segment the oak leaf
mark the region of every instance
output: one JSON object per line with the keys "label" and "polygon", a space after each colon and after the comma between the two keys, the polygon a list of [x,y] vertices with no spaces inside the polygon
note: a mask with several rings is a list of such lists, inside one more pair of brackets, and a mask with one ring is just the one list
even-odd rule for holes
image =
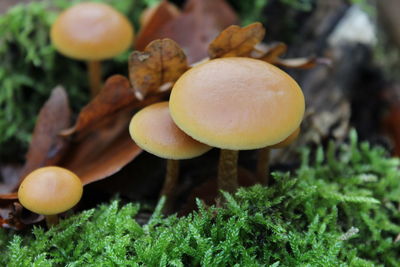
{"label": "oak leaf", "polygon": [[238,26],[234,25],[230,26],[219,34],[209,46],[208,51],[209,56],[212,60],[214,58],[229,57],[246,57],[250,55],[256,45],[262,41],[265,35],[265,29],[262,24],[257,22],[242,28]]}
{"label": "oak leaf", "polygon": [[[163,38],[169,38],[177,42],[181,48],[185,51],[189,64],[199,61],[207,57],[207,51],[209,44],[222,30],[231,25],[238,23],[238,17],[230,6],[223,0],[188,0],[185,5],[183,11],[175,17],[165,20],[163,24],[159,23],[152,31],[146,29],[139,33],[136,43],[135,48],[142,51],[151,40]],[[150,20],[158,18],[154,15]]]}
{"label": "oak leaf", "polygon": [[130,86],[129,80],[125,77],[121,75],[114,75],[107,79],[103,87],[100,91],[90,103],[83,108],[79,114],[77,121],[73,127],[69,129],[65,130],[60,133],[63,135],[70,135],[78,131],[81,131],[88,127],[95,122],[102,119],[105,116],[111,114],[116,111],[132,104],[136,99],[134,95]]}
{"label": "oak leaf", "polygon": [[160,90],[165,89],[173,84],[188,68],[186,56],[178,44],[170,39],[154,40],[145,48],[144,52],[136,51],[132,52],[129,59],[129,75],[136,97],[142,100],[148,94],[160,92]]}

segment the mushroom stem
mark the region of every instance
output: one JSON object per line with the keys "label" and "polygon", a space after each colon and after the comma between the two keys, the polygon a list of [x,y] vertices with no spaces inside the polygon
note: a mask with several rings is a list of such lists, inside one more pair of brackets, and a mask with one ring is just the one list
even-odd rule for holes
{"label": "mushroom stem", "polygon": [[87,62],[88,68],[89,84],[91,92],[91,97],[93,98],[99,93],[101,86],[101,62],[99,61],[89,61]]}
{"label": "mushroom stem", "polygon": [[58,224],[59,220],[57,213],[56,215],[45,215],[45,217],[46,223],[48,228],[50,228],[50,227],[55,225]]}
{"label": "mushroom stem", "polygon": [[221,149],[218,170],[218,189],[231,193],[235,192],[238,186],[237,164],[238,160],[238,151],[234,150]]}
{"label": "mushroom stem", "polygon": [[270,147],[266,147],[258,150],[258,157],[256,174],[258,181],[261,185],[267,185],[269,180],[269,165],[270,151]]}
{"label": "mushroom stem", "polygon": [[176,191],[176,186],[179,174],[179,160],[168,159],[167,162],[166,174],[165,181],[163,187],[161,191],[161,196],[166,196],[166,202],[164,208],[164,212],[168,213],[171,211],[174,201],[175,196],[174,191],[175,189]]}

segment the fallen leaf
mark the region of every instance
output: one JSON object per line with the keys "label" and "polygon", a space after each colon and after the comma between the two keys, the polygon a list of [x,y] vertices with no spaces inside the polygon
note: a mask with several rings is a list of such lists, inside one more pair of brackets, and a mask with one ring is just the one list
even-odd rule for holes
{"label": "fallen leaf", "polygon": [[64,89],[60,85],[53,90],[49,99],[44,105],[40,111],[38,117],[26,158],[27,159],[20,176],[21,181],[28,174],[32,171],[40,167],[55,164],[65,152],[66,147],[68,144],[68,140],[58,135],[60,131],[70,126],[70,118],[71,114],[69,106],[68,97]]}
{"label": "fallen leaf", "polygon": [[124,108],[132,104],[136,99],[133,92],[128,79],[121,75],[114,75],[107,79],[104,86],[96,97],[87,105],[83,108],[79,114],[77,121],[73,127],[69,129],[62,131],[61,134],[65,136],[70,135],[78,131],[81,131],[88,127],[93,123],[101,119],[105,116]]}
{"label": "fallen leaf", "polygon": [[265,50],[261,52],[263,53],[260,57],[256,57],[259,59],[267,62],[272,64],[282,55],[287,51],[287,45],[281,42],[276,42],[265,47]]}
{"label": "fallen leaf", "polygon": [[150,43],[143,52],[137,51],[132,52],[129,59],[129,75],[136,97],[142,99],[149,94],[159,92],[163,85],[167,85],[171,86],[188,68],[186,56],[177,43],[169,39],[163,39],[161,40],[156,40]]}
{"label": "fallen leaf", "polygon": [[[0,165],[0,194],[4,194],[6,194],[10,192],[19,184],[21,171],[22,169],[22,165],[16,164],[2,164],[4,165]],[[2,196],[0,195],[0,199]]]}
{"label": "fallen leaf", "polygon": [[265,35],[265,29],[261,23],[257,22],[242,28],[238,26],[234,25],[230,26],[219,34],[209,46],[208,51],[209,56],[212,60],[214,58],[229,57],[245,57],[249,56],[257,44],[261,42]]}
{"label": "fallen leaf", "polygon": [[107,177],[117,172],[128,163],[134,159],[142,150],[133,142],[129,135],[128,125],[133,112],[130,107],[128,110],[122,110],[115,114],[107,116],[85,131],[85,133],[77,133],[75,142],[68,153],[58,164],[76,173],[83,183],[85,185],[90,183]]}
{"label": "fallen leaf", "polygon": [[[188,59],[189,64],[199,61],[206,57],[209,44],[219,33],[220,31],[233,24],[237,24],[238,20],[237,16],[231,7],[223,0],[188,0],[181,14],[161,25],[153,31],[142,31],[136,42],[136,49],[143,50],[151,40],[165,38],[169,38],[177,42],[184,51]],[[152,17],[155,19],[155,15]]]}
{"label": "fallen leaf", "polygon": [[162,0],[159,4],[149,10],[147,14],[143,14],[141,18],[141,29],[137,36],[135,44],[135,48],[139,50],[143,50],[149,43],[158,38],[154,36],[158,34],[159,29],[163,27],[167,23],[171,21],[180,15],[180,11],[173,4],[166,0]]}
{"label": "fallen leaf", "polygon": [[326,58],[319,58],[311,57],[309,58],[298,58],[282,59],[278,58],[273,64],[280,66],[289,68],[306,69],[312,68],[319,64],[328,65],[332,64],[330,60]]}
{"label": "fallen leaf", "polygon": [[150,96],[143,101],[136,100],[123,108],[101,117],[95,116],[97,119],[91,122],[90,126],[82,128],[73,134],[70,148],[57,164],[72,171],[78,175],[82,181],[84,185],[109,177],[117,172],[143,151],[134,143],[129,134],[128,127],[131,118],[136,111],[148,105],[159,101],[167,96],[169,92]]}

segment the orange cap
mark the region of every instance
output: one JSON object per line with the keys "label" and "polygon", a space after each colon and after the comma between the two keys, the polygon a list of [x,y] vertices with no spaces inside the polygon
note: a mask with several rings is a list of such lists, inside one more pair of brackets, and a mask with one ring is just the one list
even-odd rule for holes
{"label": "orange cap", "polygon": [[101,60],[113,57],[119,54],[128,48],[131,44],[133,40],[133,27],[126,17],[108,5],[100,3],[87,2],[75,5],[65,11],[60,15],[52,26],[51,31],[51,39],[56,48],[63,54],[72,58],[84,60]]}
{"label": "orange cap", "polygon": [[24,179],[19,188],[18,193],[18,197],[21,204],[27,209],[39,214],[48,215],[54,215],[65,211],[71,208],[78,203],[81,198],[83,191],[83,186],[81,180],[72,172],[66,169],[52,166],[40,168],[32,172]]}
{"label": "orange cap", "polygon": [[170,109],[173,120],[182,130],[195,139],[208,145],[226,149],[238,150],[245,149],[257,149],[278,143],[291,134],[300,124],[303,117],[305,106],[304,97],[300,87],[290,76],[275,66],[259,60],[247,58],[236,58],[232,57],[212,60],[195,66],[180,77],[173,87],[170,99]]}
{"label": "orange cap", "polygon": [[146,107],[134,115],[130,123],[129,130],[132,138],[138,146],[147,151],[162,158],[171,159],[187,159],[199,156],[210,150],[210,147],[193,139],[178,128],[175,124],[170,116],[168,105],[168,102],[161,102]]}

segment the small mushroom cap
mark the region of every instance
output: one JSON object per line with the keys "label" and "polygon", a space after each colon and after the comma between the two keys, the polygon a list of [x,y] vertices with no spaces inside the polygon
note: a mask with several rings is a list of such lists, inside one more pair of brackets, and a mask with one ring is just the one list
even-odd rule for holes
{"label": "small mushroom cap", "polygon": [[260,60],[245,58],[237,58],[232,57],[212,60],[195,66],[180,77],[173,87],[170,99],[170,110],[173,120],[182,130],[195,139],[208,145],[226,149],[238,150],[247,149],[256,149],[275,144],[283,140],[299,126],[303,117],[305,107],[304,96],[298,84],[286,73],[274,66]]}
{"label": "small mushroom cap", "polygon": [[52,215],[64,212],[76,205],[81,198],[83,191],[83,186],[81,180],[72,172],[63,168],[53,166],[40,168],[30,173],[22,182],[18,191],[18,197],[21,204],[27,209],[39,214],[48,215]]}
{"label": "small mushroom cap", "polygon": [[276,144],[269,147],[269,148],[273,149],[277,149],[282,148],[288,146],[294,142],[297,138],[300,132],[300,127],[299,127],[291,134],[285,139],[282,141]]}
{"label": "small mushroom cap", "polygon": [[60,53],[72,58],[83,60],[101,60],[114,57],[124,51],[131,45],[133,38],[133,27],[126,17],[108,5],[100,3],[86,2],[75,5],[61,13],[53,25],[50,33],[52,42]]}
{"label": "small mushroom cap", "polygon": [[199,156],[210,150],[210,147],[193,139],[177,127],[170,116],[168,105],[168,102],[161,102],[146,107],[135,114],[130,123],[129,130],[132,138],[138,146],[147,151],[162,158],[179,160],[180,159],[187,159]]}

